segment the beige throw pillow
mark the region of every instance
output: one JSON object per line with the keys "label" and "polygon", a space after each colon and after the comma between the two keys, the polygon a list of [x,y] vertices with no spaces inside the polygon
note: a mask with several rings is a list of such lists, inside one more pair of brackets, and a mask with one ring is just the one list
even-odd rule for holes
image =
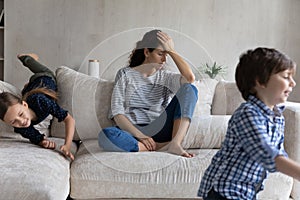
{"label": "beige throw pillow", "polygon": [[[77,72],[70,68],[63,66],[56,69],[56,74],[59,96],[58,104],[63,108],[69,111],[70,114],[74,117],[76,125],[76,132],[73,140],[94,139],[98,137],[98,134],[102,128],[112,125],[112,121],[108,119],[108,113],[110,108],[111,94],[113,87],[113,82],[89,76],[83,73]],[[51,136],[64,138],[65,136],[64,122],[58,123],[57,119],[54,119],[51,129]]]}
{"label": "beige throw pillow", "polygon": [[195,81],[194,85],[197,87],[198,91],[198,100],[195,108],[194,115],[196,117],[202,116],[205,115],[210,115],[211,113],[211,108],[215,91],[216,86],[218,82],[217,80],[207,78],[209,79],[204,79],[197,81]]}

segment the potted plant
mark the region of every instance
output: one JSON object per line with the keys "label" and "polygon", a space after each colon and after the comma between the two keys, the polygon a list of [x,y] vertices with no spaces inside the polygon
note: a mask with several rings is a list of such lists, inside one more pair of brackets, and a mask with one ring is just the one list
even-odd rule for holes
{"label": "potted plant", "polygon": [[215,79],[219,75],[221,76],[225,74],[226,72],[225,67],[221,65],[219,65],[215,62],[211,65],[207,63],[202,67],[204,73],[208,75],[210,78]]}

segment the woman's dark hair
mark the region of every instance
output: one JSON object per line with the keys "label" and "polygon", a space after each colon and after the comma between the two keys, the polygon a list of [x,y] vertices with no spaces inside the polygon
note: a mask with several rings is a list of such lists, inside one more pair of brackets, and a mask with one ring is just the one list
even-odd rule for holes
{"label": "woman's dark hair", "polygon": [[22,99],[19,97],[15,95],[8,92],[3,92],[1,93],[0,94],[0,119],[3,120],[6,113],[9,107],[19,103],[21,104],[22,103]]}
{"label": "woman's dark hair", "polygon": [[292,69],[296,67],[296,64],[289,57],[275,49],[271,48],[264,48],[260,47],[253,50],[249,50],[245,53],[240,56],[239,62],[236,69],[235,76],[236,83],[238,88],[241,93],[243,98],[247,100],[250,94],[255,95],[254,88],[257,80],[261,84],[266,84],[269,80],[271,75],[275,74],[288,69]]}
{"label": "woman's dark hair", "polygon": [[157,37],[157,33],[161,31],[159,30],[151,30],[144,35],[141,41],[139,41],[136,43],[136,47],[132,52],[130,56],[129,63],[129,67],[134,67],[140,65],[144,62],[145,59],[144,50],[146,48],[151,52],[161,44]]}

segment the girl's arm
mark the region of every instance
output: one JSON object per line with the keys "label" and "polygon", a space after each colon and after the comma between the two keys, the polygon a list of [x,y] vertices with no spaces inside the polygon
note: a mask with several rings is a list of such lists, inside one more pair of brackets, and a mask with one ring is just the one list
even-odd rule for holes
{"label": "girl's arm", "polygon": [[66,133],[65,140],[65,144],[60,148],[66,156],[67,156],[73,160],[74,160],[74,156],[70,151],[73,138],[75,130],[75,121],[73,117],[68,113],[67,117],[65,118],[63,122],[65,123],[65,135]]}
{"label": "girl's arm", "polygon": [[121,114],[118,114],[113,118],[116,123],[121,129],[130,133],[142,143],[144,144],[146,148],[150,151],[156,150],[156,144],[154,140],[150,137],[145,135],[140,131],[129,121],[127,117]]}
{"label": "girl's arm", "polygon": [[188,63],[175,51],[174,47],[174,43],[172,39],[166,33],[162,32],[158,32],[158,38],[162,44],[164,49],[171,57],[174,61],[178,69],[183,77],[181,81],[181,83],[193,83],[195,80],[195,76],[190,67]]}
{"label": "girl's arm", "polygon": [[300,164],[287,157],[285,157],[280,155],[275,158],[276,168],[279,171],[300,181]]}

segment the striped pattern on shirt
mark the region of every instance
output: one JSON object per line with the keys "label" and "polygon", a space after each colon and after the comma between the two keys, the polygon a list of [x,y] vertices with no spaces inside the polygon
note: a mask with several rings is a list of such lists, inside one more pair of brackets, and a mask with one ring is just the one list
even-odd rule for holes
{"label": "striped pattern on shirt", "polygon": [[114,89],[112,94],[111,107],[111,118],[119,114],[123,114],[134,124],[149,124],[160,115],[167,106],[173,95],[176,93],[180,86],[180,82],[181,74],[180,74],[163,69],[159,70],[155,73],[149,77],[145,77],[139,72],[134,69],[129,67],[125,67],[118,71],[115,80],[115,84]]}

